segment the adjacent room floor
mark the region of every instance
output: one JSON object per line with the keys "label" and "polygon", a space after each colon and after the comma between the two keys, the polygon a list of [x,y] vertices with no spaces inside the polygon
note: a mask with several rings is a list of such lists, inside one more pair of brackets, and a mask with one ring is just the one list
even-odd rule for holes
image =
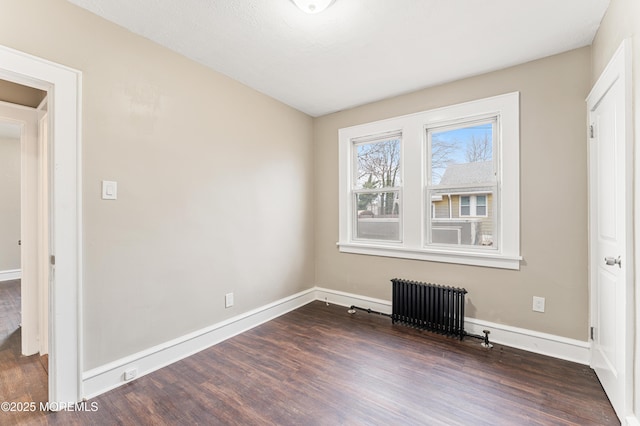
{"label": "adjacent room floor", "polygon": [[[343,307],[314,302],[190,357],[93,399],[98,410],[94,412],[80,412],[0,414],[0,424],[154,424],[289,425],[494,425],[501,424],[606,425],[619,423],[593,371],[586,366],[497,345],[491,351],[481,347],[478,340],[470,338],[461,341],[392,324],[388,318],[362,312],[350,316]],[[46,377],[36,358],[16,356],[15,339],[19,332],[5,326],[6,313],[1,313],[0,357],[1,395],[23,401],[43,399],[43,392],[14,392],[14,388]],[[12,384],[7,395],[7,376]]]}

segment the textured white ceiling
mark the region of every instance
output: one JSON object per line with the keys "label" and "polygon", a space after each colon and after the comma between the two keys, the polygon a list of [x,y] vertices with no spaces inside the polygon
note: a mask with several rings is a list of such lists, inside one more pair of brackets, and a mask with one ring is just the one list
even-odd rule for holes
{"label": "textured white ceiling", "polygon": [[314,15],[304,14],[287,0],[70,0],[69,1],[205,65],[308,114],[318,116],[422,88],[522,63],[591,44],[610,0],[337,0],[327,11]]}

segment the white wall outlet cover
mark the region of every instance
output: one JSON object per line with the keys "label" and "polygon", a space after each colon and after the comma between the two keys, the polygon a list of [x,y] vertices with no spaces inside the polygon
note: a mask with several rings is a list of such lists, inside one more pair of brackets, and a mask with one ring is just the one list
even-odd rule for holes
{"label": "white wall outlet cover", "polygon": [[107,200],[116,200],[117,198],[117,182],[113,181],[102,181],[102,199]]}
{"label": "white wall outlet cover", "polygon": [[225,295],[225,307],[228,308],[233,306],[234,302],[234,297],[233,293],[229,293]]}
{"label": "white wall outlet cover", "polygon": [[532,309],[536,312],[545,312],[545,299],[544,297],[540,297],[534,296],[533,299]]}
{"label": "white wall outlet cover", "polygon": [[131,369],[124,372],[124,380],[126,381],[133,380],[137,375],[137,369]]}

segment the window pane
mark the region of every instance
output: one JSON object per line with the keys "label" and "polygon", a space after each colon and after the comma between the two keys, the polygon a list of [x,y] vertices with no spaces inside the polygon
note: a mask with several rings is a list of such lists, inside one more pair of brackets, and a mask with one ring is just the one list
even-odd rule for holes
{"label": "window pane", "polygon": [[495,119],[490,121],[437,128],[427,130],[430,143],[431,157],[429,161],[431,168],[430,184],[431,210],[435,212],[429,220],[431,227],[427,231],[427,243],[453,245],[461,245],[494,248],[496,221],[492,209],[493,195],[498,180],[494,170],[494,131]]}
{"label": "window pane", "polygon": [[463,216],[468,216],[471,214],[470,211],[470,197],[468,196],[461,196],[460,199],[460,215]]}
{"label": "window pane", "polygon": [[400,241],[399,212],[400,208],[399,191],[393,192],[371,193],[358,193],[355,197],[355,201],[357,208],[356,227],[356,238],[361,239],[381,240]]}
{"label": "window pane", "polygon": [[356,175],[354,181],[355,185],[355,189],[370,189],[392,187],[396,187],[400,186],[400,136],[381,140],[369,143],[364,143],[356,144]]}
{"label": "window pane", "polygon": [[487,216],[486,197],[485,195],[479,195],[477,196],[476,197],[476,215],[479,216]]}
{"label": "window pane", "polygon": [[487,195],[469,196],[446,193],[444,189],[431,192],[431,200],[432,208],[436,213],[431,219],[431,228],[428,232],[429,241],[434,244],[445,244],[475,246],[483,246],[489,248],[495,248],[495,218],[492,211],[492,205],[494,193],[490,191]]}
{"label": "window pane", "polygon": [[493,122],[439,131],[430,131],[431,147],[431,184],[453,186],[483,184],[495,181],[495,177],[493,173]]}

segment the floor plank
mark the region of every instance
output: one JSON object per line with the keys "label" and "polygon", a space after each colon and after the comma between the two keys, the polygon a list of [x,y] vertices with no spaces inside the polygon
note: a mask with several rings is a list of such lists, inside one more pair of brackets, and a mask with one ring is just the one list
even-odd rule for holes
{"label": "floor plank", "polygon": [[[350,316],[343,307],[314,302],[301,308],[89,401],[97,404],[97,412],[25,413],[0,419],[4,424],[49,424],[142,425],[207,424],[236,425],[507,425],[519,424],[560,425],[614,425],[619,423],[594,373],[589,367],[498,345],[490,350],[481,347],[478,340],[468,338],[461,341],[393,324],[387,318],[360,312]],[[3,379],[8,357],[4,345],[0,352]],[[6,385],[0,384],[0,395],[4,395]],[[27,375],[36,370],[25,369]]]}

